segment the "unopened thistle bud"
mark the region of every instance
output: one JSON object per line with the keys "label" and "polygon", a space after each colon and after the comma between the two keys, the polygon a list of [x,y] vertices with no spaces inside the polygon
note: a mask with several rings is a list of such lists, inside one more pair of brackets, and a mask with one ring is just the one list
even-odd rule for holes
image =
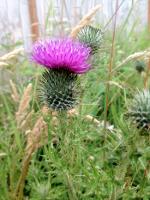
{"label": "unopened thistle bud", "polygon": [[129,111],[129,115],[133,120],[133,121],[137,126],[137,128],[148,130],[150,129],[150,91],[148,90],[142,90],[144,91],[139,91],[135,96],[131,103]]}
{"label": "unopened thistle bud", "polygon": [[86,26],[82,28],[79,32],[77,36],[77,37],[79,41],[84,43],[89,47],[91,48],[91,54],[95,54],[100,48],[102,41],[103,35],[102,31],[98,28],[95,28],[91,26]]}
{"label": "unopened thistle bud", "polygon": [[141,73],[145,71],[146,65],[143,61],[136,61],[135,65],[135,69],[136,69],[138,73]]}
{"label": "unopened thistle bud", "polygon": [[64,110],[68,110],[73,108],[76,104],[78,99],[78,92],[77,75],[66,70],[58,69],[49,70],[46,70],[43,74],[41,78],[39,90],[39,96],[42,102],[48,107],[58,111]]}

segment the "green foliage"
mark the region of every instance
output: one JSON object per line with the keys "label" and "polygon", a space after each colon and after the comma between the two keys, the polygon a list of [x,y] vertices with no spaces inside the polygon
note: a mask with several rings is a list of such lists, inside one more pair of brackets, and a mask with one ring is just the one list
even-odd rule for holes
{"label": "green foliage", "polygon": [[[93,69],[80,79],[82,88],[84,88],[79,105],[79,114],[69,118],[62,114],[59,119],[60,121],[57,128],[51,125],[52,117],[50,114],[44,118],[48,125],[48,139],[46,144],[38,149],[33,155],[25,184],[24,193],[25,199],[36,200],[103,200],[103,199],[122,200],[138,199],[149,200],[150,193],[149,178],[150,180],[149,162],[150,158],[149,135],[141,133],[126,116],[127,112],[128,102],[132,102],[133,94],[137,87],[140,91],[143,87],[143,77],[135,70],[134,63],[131,62],[119,68],[115,68],[121,61],[132,53],[147,48],[149,42],[143,42],[143,36],[136,36],[139,42],[135,43],[135,36],[130,35],[130,39],[126,36],[116,38],[116,47],[115,58],[111,80],[109,84],[110,88],[108,96],[109,102],[109,106],[107,120],[114,128],[110,130],[101,126],[94,125],[94,121],[86,121],[85,115],[91,115],[103,122],[106,110],[106,84],[108,81],[108,68],[110,52],[106,49],[104,53],[97,57],[96,64]],[[31,130],[34,125],[37,118],[41,115],[39,103],[35,97],[37,94],[37,81],[42,72],[36,68],[31,66],[27,63],[26,58],[22,59],[15,61],[10,64],[9,71],[13,65],[13,79],[17,86],[18,92],[22,95],[23,89],[29,82],[33,83],[34,89],[29,111],[34,110],[34,114],[32,119],[29,123],[30,126],[23,129],[18,129],[15,116],[18,105],[12,101],[10,90],[0,92],[0,200],[11,200],[15,190],[22,167],[22,163],[26,142],[25,129]],[[66,87],[66,80],[72,88],[66,88],[66,92],[70,91],[70,95],[74,89],[78,92],[78,88],[74,88],[71,80],[76,80],[76,77],[68,77],[67,73],[62,75],[61,83],[55,79],[55,73],[44,72],[43,76],[48,76],[48,79],[54,79],[53,86],[46,82],[41,82],[44,91],[43,100],[48,102],[45,95],[50,92],[54,95],[60,95],[56,90],[56,82],[59,83],[59,88]],[[141,102],[139,99],[133,105],[142,109]],[[110,47],[111,41],[106,34],[106,46]],[[145,108],[147,108],[146,98],[143,98]],[[73,100],[71,105],[75,105]],[[49,107],[51,106],[51,102],[49,102]],[[22,66],[19,68],[20,62]]]}

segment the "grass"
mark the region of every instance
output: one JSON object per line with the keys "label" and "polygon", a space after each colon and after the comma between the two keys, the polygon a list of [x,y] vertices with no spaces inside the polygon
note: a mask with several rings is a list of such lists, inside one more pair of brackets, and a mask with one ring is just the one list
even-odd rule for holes
{"label": "grass", "polygon": [[[1,92],[0,95],[0,200],[14,200],[17,186],[26,153],[27,139],[27,132],[32,131],[38,118],[42,115],[47,125],[47,129],[48,139],[44,140],[41,146],[34,149],[25,182],[23,193],[24,199],[37,200],[132,200],[149,200],[150,192],[150,188],[149,184],[150,178],[150,159],[149,134],[142,134],[126,116],[128,106],[133,97],[136,88],[141,89],[144,87],[143,82],[143,77],[134,69],[135,62],[130,62],[111,72],[111,82],[109,86],[109,91],[106,95],[106,85],[108,76],[108,68],[110,53],[110,47],[111,41],[109,33],[105,35],[105,46],[109,48],[105,48],[95,60],[95,67],[83,77],[81,79],[83,93],[80,105],[76,108],[80,114],[72,116],[68,120],[67,116],[60,117],[58,125],[54,125],[52,122],[54,118],[50,113],[46,115],[42,113],[36,95],[38,81],[41,71],[28,63],[27,58],[19,56],[18,60],[13,60],[6,70],[13,71],[12,78],[16,85],[20,98],[22,97],[24,89],[31,82],[33,86],[31,96],[31,100],[26,110],[29,114],[31,110],[35,111],[30,119],[22,129],[17,124],[16,113],[20,104],[14,102],[11,97],[11,92]],[[116,35],[115,52],[115,59],[113,63],[113,68],[125,58],[135,52],[143,50],[149,47],[150,42],[144,38],[148,38],[148,33],[144,31],[139,34],[126,35],[128,34]],[[101,125],[98,126],[92,121],[87,120],[86,115],[91,115],[101,122],[105,119],[105,102],[106,96],[108,94],[109,106],[107,114],[107,121],[109,125],[113,125],[113,130],[106,129]]]}

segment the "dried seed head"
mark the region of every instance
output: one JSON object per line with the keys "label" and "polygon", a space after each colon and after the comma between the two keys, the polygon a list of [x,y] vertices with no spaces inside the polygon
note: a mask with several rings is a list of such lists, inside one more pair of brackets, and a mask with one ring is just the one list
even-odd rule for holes
{"label": "dried seed head", "polygon": [[70,35],[72,38],[76,38],[77,35],[80,30],[80,29],[89,24],[90,24],[91,21],[93,17],[100,8],[101,8],[103,7],[99,4],[97,5],[88,12],[80,21],[77,25],[78,26],[75,26],[72,30]]}
{"label": "dried seed head", "polygon": [[18,126],[19,126],[22,121],[25,117],[27,113],[27,109],[28,109],[31,98],[32,84],[30,83],[25,89],[22,97],[20,101],[18,110],[16,114],[16,118]]}
{"label": "dried seed head", "polygon": [[14,102],[18,102],[19,100],[19,96],[16,86],[12,80],[10,80],[10,87],[11,85],[12,92],[11,96],[14,101]]}

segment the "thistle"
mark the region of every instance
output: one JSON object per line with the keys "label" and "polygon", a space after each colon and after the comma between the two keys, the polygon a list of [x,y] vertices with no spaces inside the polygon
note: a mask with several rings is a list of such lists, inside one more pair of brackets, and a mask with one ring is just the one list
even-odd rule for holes
{"label": "thistle", "polygon": [[59,111],[72,109],[76,105],[78,97],[78,88],[77,75],[82,74],[86,72],[90,69],[89,58],[91,49],[85,45],[79,42],[68,39],[60,39],[58,40],[50,40],[37,42],[33,47],[32,60],[38,64],[42,65],[47,68],[44,72],[41,78],[40,83],[39,92],[39,96],[42,102],[50,108]]}
{"label": "thistle", "polygon": [[43,103],[47,105],[47,107],[51,108],[55,110],[68,110],[74,107],[74,104],[75,106],[77,102],[78,90],[77,79],[77,75],[66,70],[59,69],[55,69],[53,70],[46,70],[43,74],[40,82],[39,93],[40,98]]}
{"label": "thistle", "polygon": [[133,120],[134,122],[137,126],[137,128],[143,129],[147,130],[150,129],[150,91],[148,90],[142,90],[144,91],[140,91],[137,93],[132,101],[129,111],[129,115]]}
{"label": "thistle", "polygon": [[81,42],[85,43],[87,46],[91,48],[91,54],[95,54],[100,48],[100,47],[102,40],[103,34],[101,30],[97,28],[95,28],[91,26],[86,26],[80,30],[77,36],[78,40]]}

